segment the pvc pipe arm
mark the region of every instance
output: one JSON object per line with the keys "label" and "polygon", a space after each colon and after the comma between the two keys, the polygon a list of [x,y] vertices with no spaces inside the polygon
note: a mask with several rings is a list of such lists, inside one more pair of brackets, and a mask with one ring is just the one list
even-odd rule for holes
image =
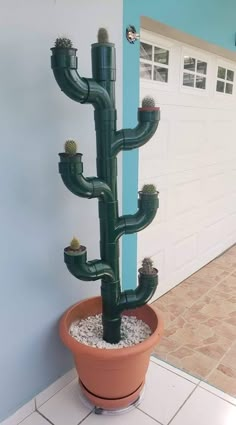
{"label": "pvc pipe arm", "polygon": [[79,251],[74,251],[67,247],[64,251],[64,260],[66,264],[69,271],[77,278],[81,280],[88,281],[92,281],[108,277],[108,283],[109,281],[113,282],[115,277],[112,268],[105,262],[101,260],[97,260],[87,261],[87,251],[85,247],[80,247],[83,248]]}
{"label": "pvc pipe arm", "polygon": [[69,176],[61,175],[63,181],[66,187],[74,194],[81,197],[90,199],[93,198],[102,198],[108,201],[113,201],[113,196],[111,190],[107,184],[96,177],[92,177],[86,178],[81,174],[77,175],[71,175]]}
{"label": "pvc pipe arm", "polygon": [[133,129],[123,129],[116,132],[115,138],[112,147],[112,155],[116,155],[122,150],[130,150],[141,147],[149,141],[154,134],[158,126],[160,118],[160,112],[158,108],[155,108],[151,110],[144,110],[140,108],[138,112],[138,118],[139,124]]}
{"label": "pvc pipe arm", "polygon": [[64,49],[52,48],[51,66],[53,70],[54,76],[61,90],[70,98],[75,101],[82,103],[91,103],[96,108],[101,109],[112,108],[112,104],[108,92],[95,81],[93,79],[81,78],[77,70],[77,64],[76,49]]}
{"label": "pvc pipe arm", "polygon": [[118,306],[118,311],[121,312],[127,309],[132,309],[143,306],[145,304],[151,299],[155,292],[157,287],[158,281],[157,275],[146,279],[145,276],[139,277],[139,283],[136,289],[132,290],[127,290],[121,293],[120,300]]}
{"label": "pvc pipe arm", "polygon": [[124,234],[130,234],[138,232],[142,230],[148,226],[153,220],[156,214],[159,205],[158,194],[150,195],[145,195],[140,192],[140,197],[138,201],[138,205],[139,207],[137,212],[133,215],[125,215],[118,218],[117,224],[115,228],[115,232],[116,240]]}
{"label": "pvc pipe arm", "polygon": [[94,261],[90,261],[80,264],[81,265],[71,264],[66,264],[68,269],[73,276],[81,280],[88,281],[93,281],[108,277],[110,281],[114,281],[114,274],[110,266],[101,260],[92,260]]}
{"label": "pvc pipe arm", "polygon": [[61,175],[63,181],[66,187],[74,194],[81,197],[86,198],[96,198],[94,197],[102,198],[107,201],[113,201],[113,195],[111,190],[109,186],[103,181],[96,177],[89,177],[87,178],[83,176],[83,171],[82,154],[79,153],[75,155],[71,156],[65,153],[60,153],[59,171]]}

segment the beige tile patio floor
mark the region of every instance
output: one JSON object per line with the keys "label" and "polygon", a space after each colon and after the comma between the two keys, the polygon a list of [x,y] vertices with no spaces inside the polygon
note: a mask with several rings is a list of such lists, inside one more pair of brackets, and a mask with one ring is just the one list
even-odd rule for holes
{"label": "beige tile patio floor", "polygon": [[160,343],[155,349],[156,355],[161,359],[183,370],[204,380],[210,384],[235,397],[236,393],[236,245],[210,263],[153,303],[152,306],[160,311],[164,319],[165,327],[164,335]]}

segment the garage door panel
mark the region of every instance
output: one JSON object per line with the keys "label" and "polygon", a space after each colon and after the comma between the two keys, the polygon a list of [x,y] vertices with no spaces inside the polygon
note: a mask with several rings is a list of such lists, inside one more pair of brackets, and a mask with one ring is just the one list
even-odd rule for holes
{"label": "garage door panel", "polygon": [[223,151],[227,148],[230,147],[234,146],[235,129],[233,124],[231,120],[223,121],[222,119],[218,121],[215,120],[209,123],[208,132],[209,147],[211,148],[213,152],[218,150]]}
{"label": "garage door panel", "polygon": [[139,157],[139,171],[140,179],[146,182],[163,176],[164,175],[168,175],[190,170],[194,169],[198,169],[203,166],[199,157],[179,158],[178,159],[174,158],[170,158],[167,160],[156,158],[154,153],[152,159],[148,160],[142,158],[141,154]]}
{"label": "garage door panel", "polygon": [[185,239],[186,238],[193,233],[198,233],[201,228],[201,223],[203,219],[201,210],[197,209],[193,211],[187,212],[179,216],[175,216],[172,220],[166,220],[166,226],[168,230],[168,244],[171,246],[181,239]]}
{"label": "garage door panel", "polygon": [[185,268],[189,263],[193,264],[191,263],[195,260],[197,253],[197,235],[195,234],[191,234],[186,238],[182,239],[182,238],[173,245],[173,253],[174,267],[175,271]]}
{"label": "garage door panel", "polygon": [[228,220],[228,235],[231,235],[232,233],[236,233],[236,209],[235,212],[229,215]]}
{"label": "garage door panel", "polygon": [[227,176],[223,173],[219,173],[212,175],[208,175],[206,181],[205,179],[205,184],[203,190],[203,195],[206,203],[216,199],[223,197],[225,192],[225,188],[227,187]]}
{"label": "garage door panel", "polygon": [[150,141],[147,144],[140,148],[139,152],[140,158],[140,163],[144,160],[149,160],[153,158],[153,153],[155,153],[155,157],[156,159],[161,158],[159,159],[166,160],[167,158],[167,146],[169,135],[169,130],[170,122],[166,120],[166,121],[161,118],[161,120],[157,131]]}
{"label": "garage door panel", "polygon": [[140,232],[139,235],[138,258],[138,259],[142,259],[143,257],[156,255],[155,254],[159,251],[165,249],[165,245],[166,245],[165,241],[166,225],[161,226],[159,225],[152,225],[151,229],[147,228]]}
{"label": "garage door panel", "polygon": [[139,169],[142,176],[145,176],[145,179],[143,179],[143,183],[152,182],[155,180],[160,176],[161,176],[166,173],[166,161],[153,158],[151,159],[144,159],[140,158],[140,162]]}
{"label": "garage door panel", "polygon": [[[226,196],[221,198],[207,204],[207,208],[202,208],[201,223],[201,227],[206,227],[214,223],[219,221],[223,218],[227,218],[231,213],[230,204],[232,203],[228,202]],[[236,207],[235,205],[235,209],[236,211]],[[235,201],[236,203],[236,198]]]}
{"label": "garage door panel", "polygon": [[[203,52],[173,40],[168,39],[167,47],[170,59],[169,70],[170,84],[158,83],[142,79],[140,85],[141,98],[152,94],[161,110],[161,120],[156,134],[139,153],[139,183],[154,182],[160,192],[160,210],[152,225],[138,235],[138,257],[149,255],[157,260],[156,266],[160,269],[161,276],[160,285],[155,295],[156,298],[169,290],[217,256],[236,241],[236,86],[232,95],[216,92],[217,65],[224,60],[209,52]],[[207,64],[207,74],[200,78],[206,78],[206,90],[181,85],[189,79],[183,79],[183,54],[186,50],[192,58],[204,57]],[[236,63],[226,61],[226,69],[234,69],[236,77]],[[156,45],[158,45],[158,35],[152,35],[152,41],[156,36]],[[199,80],[194,73],[194,84]]]}
{"label": "garage door panel", "polygon": [[216,246],[221,244],[221,242],[225,237],[225,235],[229,235],[230,230],[228,224],[228,217],[226,217],[210,224],[208,226],[204,226],[201,233],[199,235],[199,250],[204,253],[206,251],[208,251],[212,249],[212,247]]}
{"label": "garage door panel", "polygon": [[232,193],[226,200],[227,204],[229,205],[229,214],[233,214],[236,213],[236,192]]}
{"label": "garage door panel", "polygon": [[236,170],[232,168],[234,167],[236,163],[236,158],[233,162],[233,165],[231,165],[229,161],[226,165],[227,166],[229,170],[228,175],[228,193],[232,196],[234,196],[236,192]]}
{"label": "garage door panel", "polygon": [[172,130],[172,136],[170,139],[168,148],[170,157],[174,156],[176,157],[181,156],[185,157],[195,155],[199,155],[205,140],[205,134],[206,134],[204,121],[200,120],[191,120],[181,119],[172,123],[171,132]]}
{"label": "garage door panel", "polygon": [[232,193],[232,189],[235,189],[232,180],[232,172],[229,160],[224,162],[220,162],[216,164],[205,166],[200,170],[201,175],[203,180],[202,191],[202,198],[203,202],[210,202],[219,198],[226,196],[230,193]]}
{"label": "garage door panel", "polygon": [[188,211],[194,210],[199,207],[200,197],[200,191],[201,185],[200,180],[192,180],[179,183],[174,185],[169,189],[168,202],[168,208],[167,212],[169,218],[175,215],[179,215],[184,213]]}
{"label": "garage door panel", "polygon": [[180,173],[169,174],[168,179],[168,196],[167,219],[169,220],[178,215],[185,214],[186,212],[193,211],[193,215],[196,208],[200,208],[199,207],[201,196],[201,182],[198,176],[198,171],[191,170]]}

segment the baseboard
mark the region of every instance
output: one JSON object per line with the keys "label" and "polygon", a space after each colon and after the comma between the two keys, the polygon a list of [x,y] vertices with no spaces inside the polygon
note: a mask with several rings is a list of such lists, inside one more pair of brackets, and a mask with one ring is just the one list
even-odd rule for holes
{"label": "baseboard", "polygon": [[36,405],[36,409],[37,409],[41,406],[58,392],[76,378],[77,374],[75,368],[74,368],[61,377],[47,388],[36,396],[35,401]]}
{"label": "baseboard", "polygon": [[0,423],[0,425],[17,425],[27,417],[34,412],[36,408],[35,403],[35,399],[33,399],[27,403],[19,409],[12,415]]}
{"label": "baseboard", "polygon": [[47,388],[40,393],[33,399],[27,403],[18,410],[12,415],[4,420],[0,425],[17,425],[25,419],[46,402],[58,392],[76,378],[77,374],[75,369],[72,369],[64,375],[57,380]]}

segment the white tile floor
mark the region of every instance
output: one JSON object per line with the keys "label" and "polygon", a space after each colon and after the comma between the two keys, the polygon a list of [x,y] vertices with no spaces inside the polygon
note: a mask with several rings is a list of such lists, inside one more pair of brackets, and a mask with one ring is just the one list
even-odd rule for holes
{"label": "white tile floor", "polygon": [[82,423],[85,425],[103,425],[111,423],[115,425],[153,425],[157,424],[168,425],[236,425],[236,399],[227,395],[226,394],[171,366],[164,362],[152,357],[148,371],[145,390],[144,397],[139,407],[128,413],[118,416],[96,415],[89,409],[82,404],[79,398],[79,392],[77,379],[72,381],[51,398],[39,407],[38,410],[26,418],[20,425],[78,425]]}

